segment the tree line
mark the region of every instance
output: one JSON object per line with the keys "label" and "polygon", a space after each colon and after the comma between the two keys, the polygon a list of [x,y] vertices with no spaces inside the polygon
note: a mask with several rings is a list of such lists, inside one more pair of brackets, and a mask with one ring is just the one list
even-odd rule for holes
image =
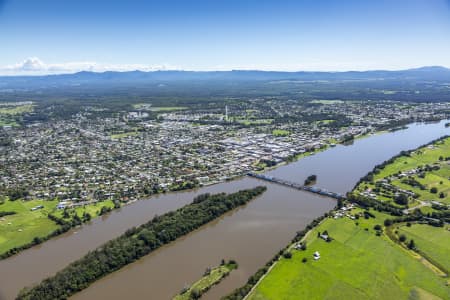
{"label": "tree line", "polygon": [[[424,215],[418,210],[414,211],[408,215],[404,215],[401,209],[389,203],[380,201],[352,193],[347,193],[347,201],[357,204],[363,208],[365,208],[364,215],[367,218],[374,217],[374,215],[368,211],[369,208],[390,214],[394,218],[385,220],[384,226],[390,226],[395,223],[414,221],[420,221],[433,226],[442,226],[443,222],[450,222],[450,210],[443,210],[436,212],[429,213]],[[268,262],[249,278],[246,284],[236,289],[228,295],[222,298],[222,300],[237,300],[244,299],[252,289],[267,272],[272,265],[285,253],[289,246],[289,245],[282,249]],[[383,168],[388,164],[393,163],[395,159],[401,156],[409,156],[413,150],[408,151],[404,151],[379,165],[375,166],[373,170],[359,180],[354,189],[361,183],[371,181],[374,173]],[[315,219],[302,230],[297,233],[290,244],[299,242],[308,232],[320,224],[323,219],[329,217],[329,212]],[[444,136],[431,142],[417,148],[422,148],[448,138],[448,136]],[[340,198],[337,203],[336,208],[342,207],[344,203]]]}
{"label": "tree line", "polygon": [[265,191],[266,186],[259,186],[252,189],[243,190],[230,194],[221,193],[212,195],[208,194],[197,196],[193,202],[175,211],[169,212],[161,216],[156,216],[150,221],[138,227],[133,227],[120,236],[104,244],[80,259],[72,263],[52,277],[46,279],[37,285],[29,289],[23,289],[16,299],[65,299],[88,286],[95,281],[146,255],[165,244],[169,243],[211,221],[231,210],[248,202]]}

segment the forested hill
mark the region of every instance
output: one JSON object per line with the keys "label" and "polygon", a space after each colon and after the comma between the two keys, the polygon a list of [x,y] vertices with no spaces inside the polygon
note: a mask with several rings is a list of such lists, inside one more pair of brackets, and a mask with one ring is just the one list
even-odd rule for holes
{"label": "forested hill", "polygon": [[162,82],[185,81],[271,81],[286,80],[315,81],[382,80],[421,81],[431,81],[450,82],[450,69],[442,67],[435,66],[433,67],[425,67],[413,69],[394,71],[379,70],[375,71],[320,72],[290,72],[247,70],[219,71],[207,71],[203,72],[193,71],[159,71],[145,72],[141,71],[115,72],[110,71],[99,73],[85,71],[72,74],[37,76],[6,76],[0,77],[0,88],[29,87],[58,86],[84,84],[90,85],[103,84],[116,84]]}
{"label": "forested hill", "polygon": [[136,228],[132,228],[119,237],[108,242],[68,266],[54,276],[45,280],[33,288],[24,290],[18,295],[18,299],[64,299],[87,287],[93,282],[148,254],[152,251],[192,231],[237,207],[247,203],[266,190],[266,186],[259,186],[252,189],[243,190],[230,194],[221,193],[212,195],[208,194],[199,195],[189,204],[177,210],[152,219],[151,221]]}
{"label": "forested hill", "polygon": [[227,98],[252,99],[259,97],[274,97],[306,101],[317,99],[364,100],[382,101],[435,102],[450,101],[450,69],[439,67],[424,67],[400,71],[328,72],[294,72],[238,71],[195,72],[191,71],[164,71],[144,72],[140,71],[95,73],[91,72],[81,72],[73,74],[38,76],[0,77],[0,102],[21,101],[32,101],[38,103],[66,103],[70,101],[90,105],[94,102],[103,103],[117,100],[121,103],[130,103],[128,101],[147,100],[153,103],[160,102],[162,106],[183,105],[188,103],[219,100]]}

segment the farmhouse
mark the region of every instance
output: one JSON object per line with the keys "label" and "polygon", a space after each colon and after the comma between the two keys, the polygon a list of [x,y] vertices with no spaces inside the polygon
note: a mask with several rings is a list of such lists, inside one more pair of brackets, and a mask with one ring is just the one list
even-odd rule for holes
{"label": "farmhouse", "polygon": [[30,209],[31,211],[35,211],[43,208],[45,207],[43,205],[39,205]]}
{"label": "farmhouse", "polygon": [[320,258],[320,254],[317,250],[313,255],[314,260],[319,260]]}
{"label": "farmhouse", "polygon": [[320,236],[323,240],[327,241],[329,237],[327,234],[321,234]]}

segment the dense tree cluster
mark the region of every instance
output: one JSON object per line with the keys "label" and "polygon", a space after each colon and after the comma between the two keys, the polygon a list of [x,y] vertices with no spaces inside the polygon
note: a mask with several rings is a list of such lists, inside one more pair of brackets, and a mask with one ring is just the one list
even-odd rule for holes
{"label": "dense tree cluster", "polygon": [[410,177],[403,179],[401,182],[410,186],[420,188],[418,189],[424,190],[426,189],[425,185],[422,184],[418,181],[412,177]]}
{"label": "dense tree cluster", "polygon": [[309,185],[316,181],[317,180],[317,176],[313,174],[314,175],[309,175],[306,179],[305,178],[304,185]]}
{"label": "dense tree cluster", "polygon": [[[354,193],[350,193],[347,195],[347,199],[351,202],[356,203],[362,207],[367,208],[371,207],[378,211],[386,212],[389,213],[394,216],[399,216],[403,215],[402,210],[399,208],[393,205],[386,202],[377,201],[377,200],[360,195],[352,194]],[[366,211],[365,213],[367,214],[371,213]]]}
{"label": "dense tree cluster", "polygon": [[8,189],[5,191],[5,195],[8,196],[9,200],[14,201],[19,199],[23,199],[30,195],[26,187],[21,187],[23,188],[18,188]]}
{"label": "dense tree cluster", "polygon": [[245,204],[255,197],[261,194],[267,189],[263,186],[259,186],[252,189],[243,190],[232,194],[219,193],[221,194],[199,196],[191,203],[179,209],[160,216],[156,216],[150,221],[140,226],[128,230],[122,235],[106,243],[68,266],[54,276],[47,279],[31,289],[24,289],[18,294],[18,299],[64,299],[85,288],[98,279],[146,255],[152,251],[194,230],[227,212],[237,207]]}
{"label": "dense tree cluster", "polygon": [[17,213],[13,211],[0,211],[0,217],[8,216],[9,215],[13,215]]}

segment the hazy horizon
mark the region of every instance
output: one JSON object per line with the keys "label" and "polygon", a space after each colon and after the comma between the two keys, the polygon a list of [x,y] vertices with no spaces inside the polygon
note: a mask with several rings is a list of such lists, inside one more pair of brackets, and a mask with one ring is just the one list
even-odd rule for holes
{"label": "hazy horizon", "polygon": [[183,70],[201,71],[224,70],[328,71],[396,70],[430,66],[450,67],[450,5],[449,0],[405,0],[369,2],[352,0],[346,1],[327,0],[313,1],[231,1],[133,1],[121,2],[80,0],[62,2],[54,0],[32,1],[0,0],[0,40],[5,47],[0,58],[0,75],[31,75],[73,73],[80,71]]}
{"label": "hazy horizon", "polygon": [[38,71],[21,73],[9,74],[8,73],[4,74],[0,73],[1,78],[2,77],[37,76],[68,75],[86,72],[101,74],[101,73],[112,72],[124,73],[129,72],[141,72],[145,73],[166,71],[187,72],[205,73],[212,72],[231,72],[235,71],[260,72],[270,72],[293,73],[299,73],[303,72],[307,73],[311,72],[324,73],[335,73],[358,72],[374,72],[378,71],[382,72],[385,71],[387,72],[404,71],[429,68],[442,68],[450,71],[450,68],[440,65],[429,66],[420,66],[409,68],[387,69],[368,69],[356,70],[352,69],[344,70],[290,70],[268,69],[222,69],[200,70],[195,70],[172,68],[150,69],[127,69],[123,70],[117,69],[94,70],[86,69],[71,71],[66,71],[66,72],[58,70],[51,71],[47,70]]}

